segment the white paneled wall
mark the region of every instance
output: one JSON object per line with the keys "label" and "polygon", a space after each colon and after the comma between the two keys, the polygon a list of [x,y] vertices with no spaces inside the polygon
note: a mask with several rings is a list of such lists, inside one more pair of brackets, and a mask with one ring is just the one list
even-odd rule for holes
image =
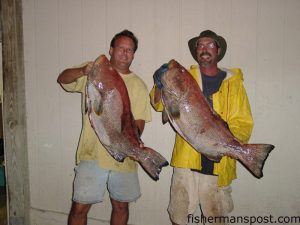
{"label": "white paneled wall", "polygon": [[[131,29],[139,39],[139,47],[131,68],[146,82],[149,90],[152,86],[152,72],[163,63],[174,58],[187,67],[195,62],[188,51],[187,41],[205,29],[211,29],[224,36],[228,43],[228,52],[219,65],[225,67],[239,67],[243,69],[245,83],[252,108],[255,124],[251,142],[273,143],[276,147],[266,162],[262,179],[258,180],[241,166],[238,167],[238,178],[233,184],[233,196],[235,203],[235,209],[232,215],[265,216],[300,216],[300,165],[298,161],[300,157],[299,121],[300,107],[300,93],[298,89],[300,84],[300,0],[294,0],[105,0],[23,0],[23,8],[26,91],[31,201],[32,212],[31,219],[33,225],[49,225],[66,224],[67,216],[71,203],[73,173],[76,149],[81,128],[81,95],[66,93],[56,82],[57,76],[64,68],[79,64],[84,61],[95,59],[101,53],[108,54],[109,44],[114,34],[124,29]],[[130,224],[139,225],[161,225],[170,224],[166,209],[168,204],[172,167],[163,168],[159,182],[152,181],[140,168],[140,178],[143,196],[136,202],[131,205]],[[153,121],[146,126],[143,138],[145,144],[154,148],[170,160],[175,134],[168,124],[162,126],[160,113],[153,112]],[[106,195],[106,200],[101,204],[94,205],[90,213],[89,225],[108,225],[110,216],[110,203]]]}

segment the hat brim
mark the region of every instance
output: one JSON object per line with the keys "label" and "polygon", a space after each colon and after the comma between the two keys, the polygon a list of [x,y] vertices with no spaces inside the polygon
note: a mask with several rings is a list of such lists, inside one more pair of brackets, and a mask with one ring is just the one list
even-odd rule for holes
{"label": "hat brim", "polygon": [[224,38],[220,36],[216,35],[212,36],[209,35],[205,36],[200,36],[202,35],[195,37],[189,40],[188,43],[188,44],[191,54],[196,61],[198,62],[196,52],[196,47],[198,39],[204,37],[208,37],[213,39],[217,43],[221,50],[217,58],[218,63],[223,58],[226,52],[227,48],[227,44]]}

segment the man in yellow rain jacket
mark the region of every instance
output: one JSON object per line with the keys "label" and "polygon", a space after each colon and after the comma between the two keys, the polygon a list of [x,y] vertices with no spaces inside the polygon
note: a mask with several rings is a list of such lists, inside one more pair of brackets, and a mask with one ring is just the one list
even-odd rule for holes
{"label": "man in yellow rain jacket", "polygon": [[[171,163],[174,168],[171,186],[171,190],[170,201],[168,209],[170,216],[173,225],[182,225],[190,222],[194,222],[193,214],[200,204],[204,222],[209,217],[214,218],[211,224],[224,224],[220,217],[228,215],[233,209],[230,184],[236,177],[236,161],[224,155],[219,163],[214,162],[199,153],[177,133]],[[226,51],[227,45],[224,38],[209,30],[201,32],[199,36],[193,38],[188,42],[189,48],[193,57],[198,63],[198,65],[192,65],[189,71],[198,83],[209,103],[213,108],[228,125],[230,130],[236,138],[245,143],[249,141],[253,126],[253,121],[250,107],[246,92],[243,83],[243,75],[241,69],[229,69],[219,68],[217,64],[224,56]],[[166,66],[164,65],[154,73],[154,80],[155,84],[150,93],[152,106],[158,111],[163,111],[163,106],[160,97],[160,92],[161,84],[160,79],[162,75],[166,70]]]}

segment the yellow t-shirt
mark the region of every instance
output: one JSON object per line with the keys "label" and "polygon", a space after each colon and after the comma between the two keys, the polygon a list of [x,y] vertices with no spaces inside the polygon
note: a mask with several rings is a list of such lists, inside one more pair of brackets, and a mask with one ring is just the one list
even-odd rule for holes
{"label": "yellow t-shirt", "polygon": [[[123,162],[119,162],[114,159],[108,152],[100,142],[95,132],[91,126],[88,116],[85,112],[85,102],[86,96],[85,89],[87,80],[87,76],[84,76],[77,79],[76,81],[69,84],[61,84],[63,88],[67,91],[72,92],[78,92],[82,93],[82,115],[83,125],[79,142],[77,150],[77,164],[82,160],[96,160],[101,168],[118,171],[130,172],[137,171],[137,163],[127,157]],[[127,89],[131,103],[131,110],[133,114],[135,120],[145,120],[145,122],[151,121],[151,109],[149,96],[147,88],[144,82],[135,73],[131,73],[126,75],[121,75],[122,78],[127,88]]]}

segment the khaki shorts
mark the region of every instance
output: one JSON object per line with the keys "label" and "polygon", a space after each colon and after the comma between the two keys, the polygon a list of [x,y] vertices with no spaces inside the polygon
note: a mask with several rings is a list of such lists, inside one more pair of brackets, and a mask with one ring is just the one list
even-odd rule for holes
{"label": "khaki shorts", "polygon": [[[170,201],[168,209],[169,215],[172,222],[182,225],[193,222],[191,220],[192,215],[196,210],[199,205],[202,213],[205,217],[225,216],[229,214],[233,209],[233,203],[231,195],[231,191],[232,191],[230,186],[222,187],[217,187],[217,181],[218,177],[214,176],[206,175],[183,168],[174,168],[172,177]],[[215,223],[205,223],[208,224],[225,224],[221,222],[217,222]]]}

